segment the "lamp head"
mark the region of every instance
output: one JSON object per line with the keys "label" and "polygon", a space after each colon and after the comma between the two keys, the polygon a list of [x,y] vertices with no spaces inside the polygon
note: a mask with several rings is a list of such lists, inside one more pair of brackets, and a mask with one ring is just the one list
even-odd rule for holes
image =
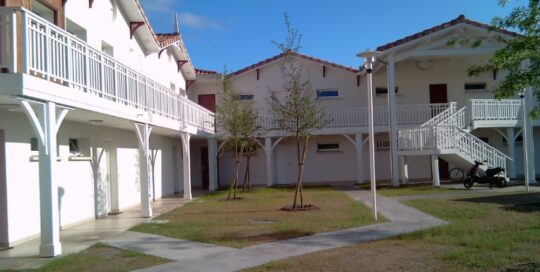
{"label": "lamp head", "polygon": [[370,73],[373,71],[373,65],[377,60],[378,57],[382,55],[382,53],[378,51],[372,51],[368,49],[368,50],[365,51],[357,54],[356,56],[359,57],[363,58],[364,62],[364,68],[365,66],[367,72]]}

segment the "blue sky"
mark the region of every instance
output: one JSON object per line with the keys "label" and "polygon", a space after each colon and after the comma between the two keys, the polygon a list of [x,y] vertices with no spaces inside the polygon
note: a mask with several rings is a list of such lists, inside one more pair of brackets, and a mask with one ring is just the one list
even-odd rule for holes
{"label": "blue sky", "polygon": [[175,12],[179,14],[181,31],[194,66],[198,68],[222,71],[225,65],[230,72],[239,69],[279,53],[271,41],[282,41],[286,32],[284,24],[283,13],[288,12],[293,27],[298,28],[303,35],[301,52],[313,56],[348,66],[359,66],[360,60],[354,55],[369,48],[373,48],[453,19],[462,14],[473,20],[490,24],[492,17],[507,15],[513,6],[527,4],[526,0],[511,0],[508,6],[500,7],[497,0],[380,0],[376,1],[360,0],[140,0],[155,31],[159,33],[172,32]]}

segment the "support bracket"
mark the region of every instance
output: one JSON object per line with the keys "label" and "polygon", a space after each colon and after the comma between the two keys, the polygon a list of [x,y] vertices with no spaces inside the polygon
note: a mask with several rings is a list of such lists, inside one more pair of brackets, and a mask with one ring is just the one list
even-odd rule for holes
{"label": "support bracket", "polygon": [[133,39],[134,33],[135,35],[136,30],[145,24],[145,22],[138,21],[136,22],[130,22],[130,39]]}

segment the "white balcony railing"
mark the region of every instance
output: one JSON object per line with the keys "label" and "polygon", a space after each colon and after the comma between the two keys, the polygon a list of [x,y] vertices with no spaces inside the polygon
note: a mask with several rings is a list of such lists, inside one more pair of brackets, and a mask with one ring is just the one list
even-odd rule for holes
{"label": "white balcony railing", "polygon": [[521,107],[521,100],[515,99],[505,99],[501,100],[491,99],[471,99],[469,102],[469,106],[471,111],[471,115],[472,121],[488,121],[492,120],[509,121],[516,121],[521,120],[521,116],[522,112]]}
{"label": "white balcony railing", "polygon": [[42,78],[109,101],[136,108],[151,114],[158,115],[196,127],[207,132],[214,132],[214,114],[206,109],[153,80],[147,76],[123,64],[99,50],[93,48],[85,42],[64,30],[23,8],[0,8],[0,69],[5,72],[15,73],[20,72],[37,76]]}
{"label": "white balcony railing", "polygon": [[[450,105],[445,103],[443,104],[425,104],[403,105],[399,105],[396,107],[397,115],[397,125],[416,125],[421,124],[424,122],[446,110]],[[358,108],[346,108],[326,110],[326,124],[323,128],[347,128],[368,127],[368,111],[367,107],[360,107]],[[384,126],[388,125],[388,107],[374,107],[374,126]],[[267,117],[263,117],[261,122],[263,127],[270,130],[276,128],[276,122],[271,118]]]}

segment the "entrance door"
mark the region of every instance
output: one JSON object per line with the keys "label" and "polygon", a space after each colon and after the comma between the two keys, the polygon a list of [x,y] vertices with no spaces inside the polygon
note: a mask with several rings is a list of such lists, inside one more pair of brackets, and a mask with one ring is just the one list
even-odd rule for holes
{"label": "entrance door", "polygon": [[[447,85],[445,84],[432,84],[429,86],[430,96],[430,103],[434,104],[435,103],[448,103],[447,92]],[[449,177],[448,173],[449,169],[448,162],[439,158],[439,167],[440,179],[448,179]],[[434,112],[433,111],[432,116],[434,116],[438,113]]]}
{"label": "entrance door", "polygon": [[209,187],[209,162],[208,151],[208,147],[205,146],[200,148],[201,156],[201,161],[202,181],[202,188],[204,189],[208,189]]}
{"label": "entrance door", "polygon": [[8,232],[7,203],[7,190],[6,167],[5,142],[5,137],[4,130],[0,130],[0,248],[8,246],[9,240]]}
{"label": "entrance door", "polygon": [[205,95],[199,95],[198,97],[198,101],[200,105],[209,110],[213,112],[217,111],[216,110],[216,104],[215,95],[213,94],[209,94]]}

